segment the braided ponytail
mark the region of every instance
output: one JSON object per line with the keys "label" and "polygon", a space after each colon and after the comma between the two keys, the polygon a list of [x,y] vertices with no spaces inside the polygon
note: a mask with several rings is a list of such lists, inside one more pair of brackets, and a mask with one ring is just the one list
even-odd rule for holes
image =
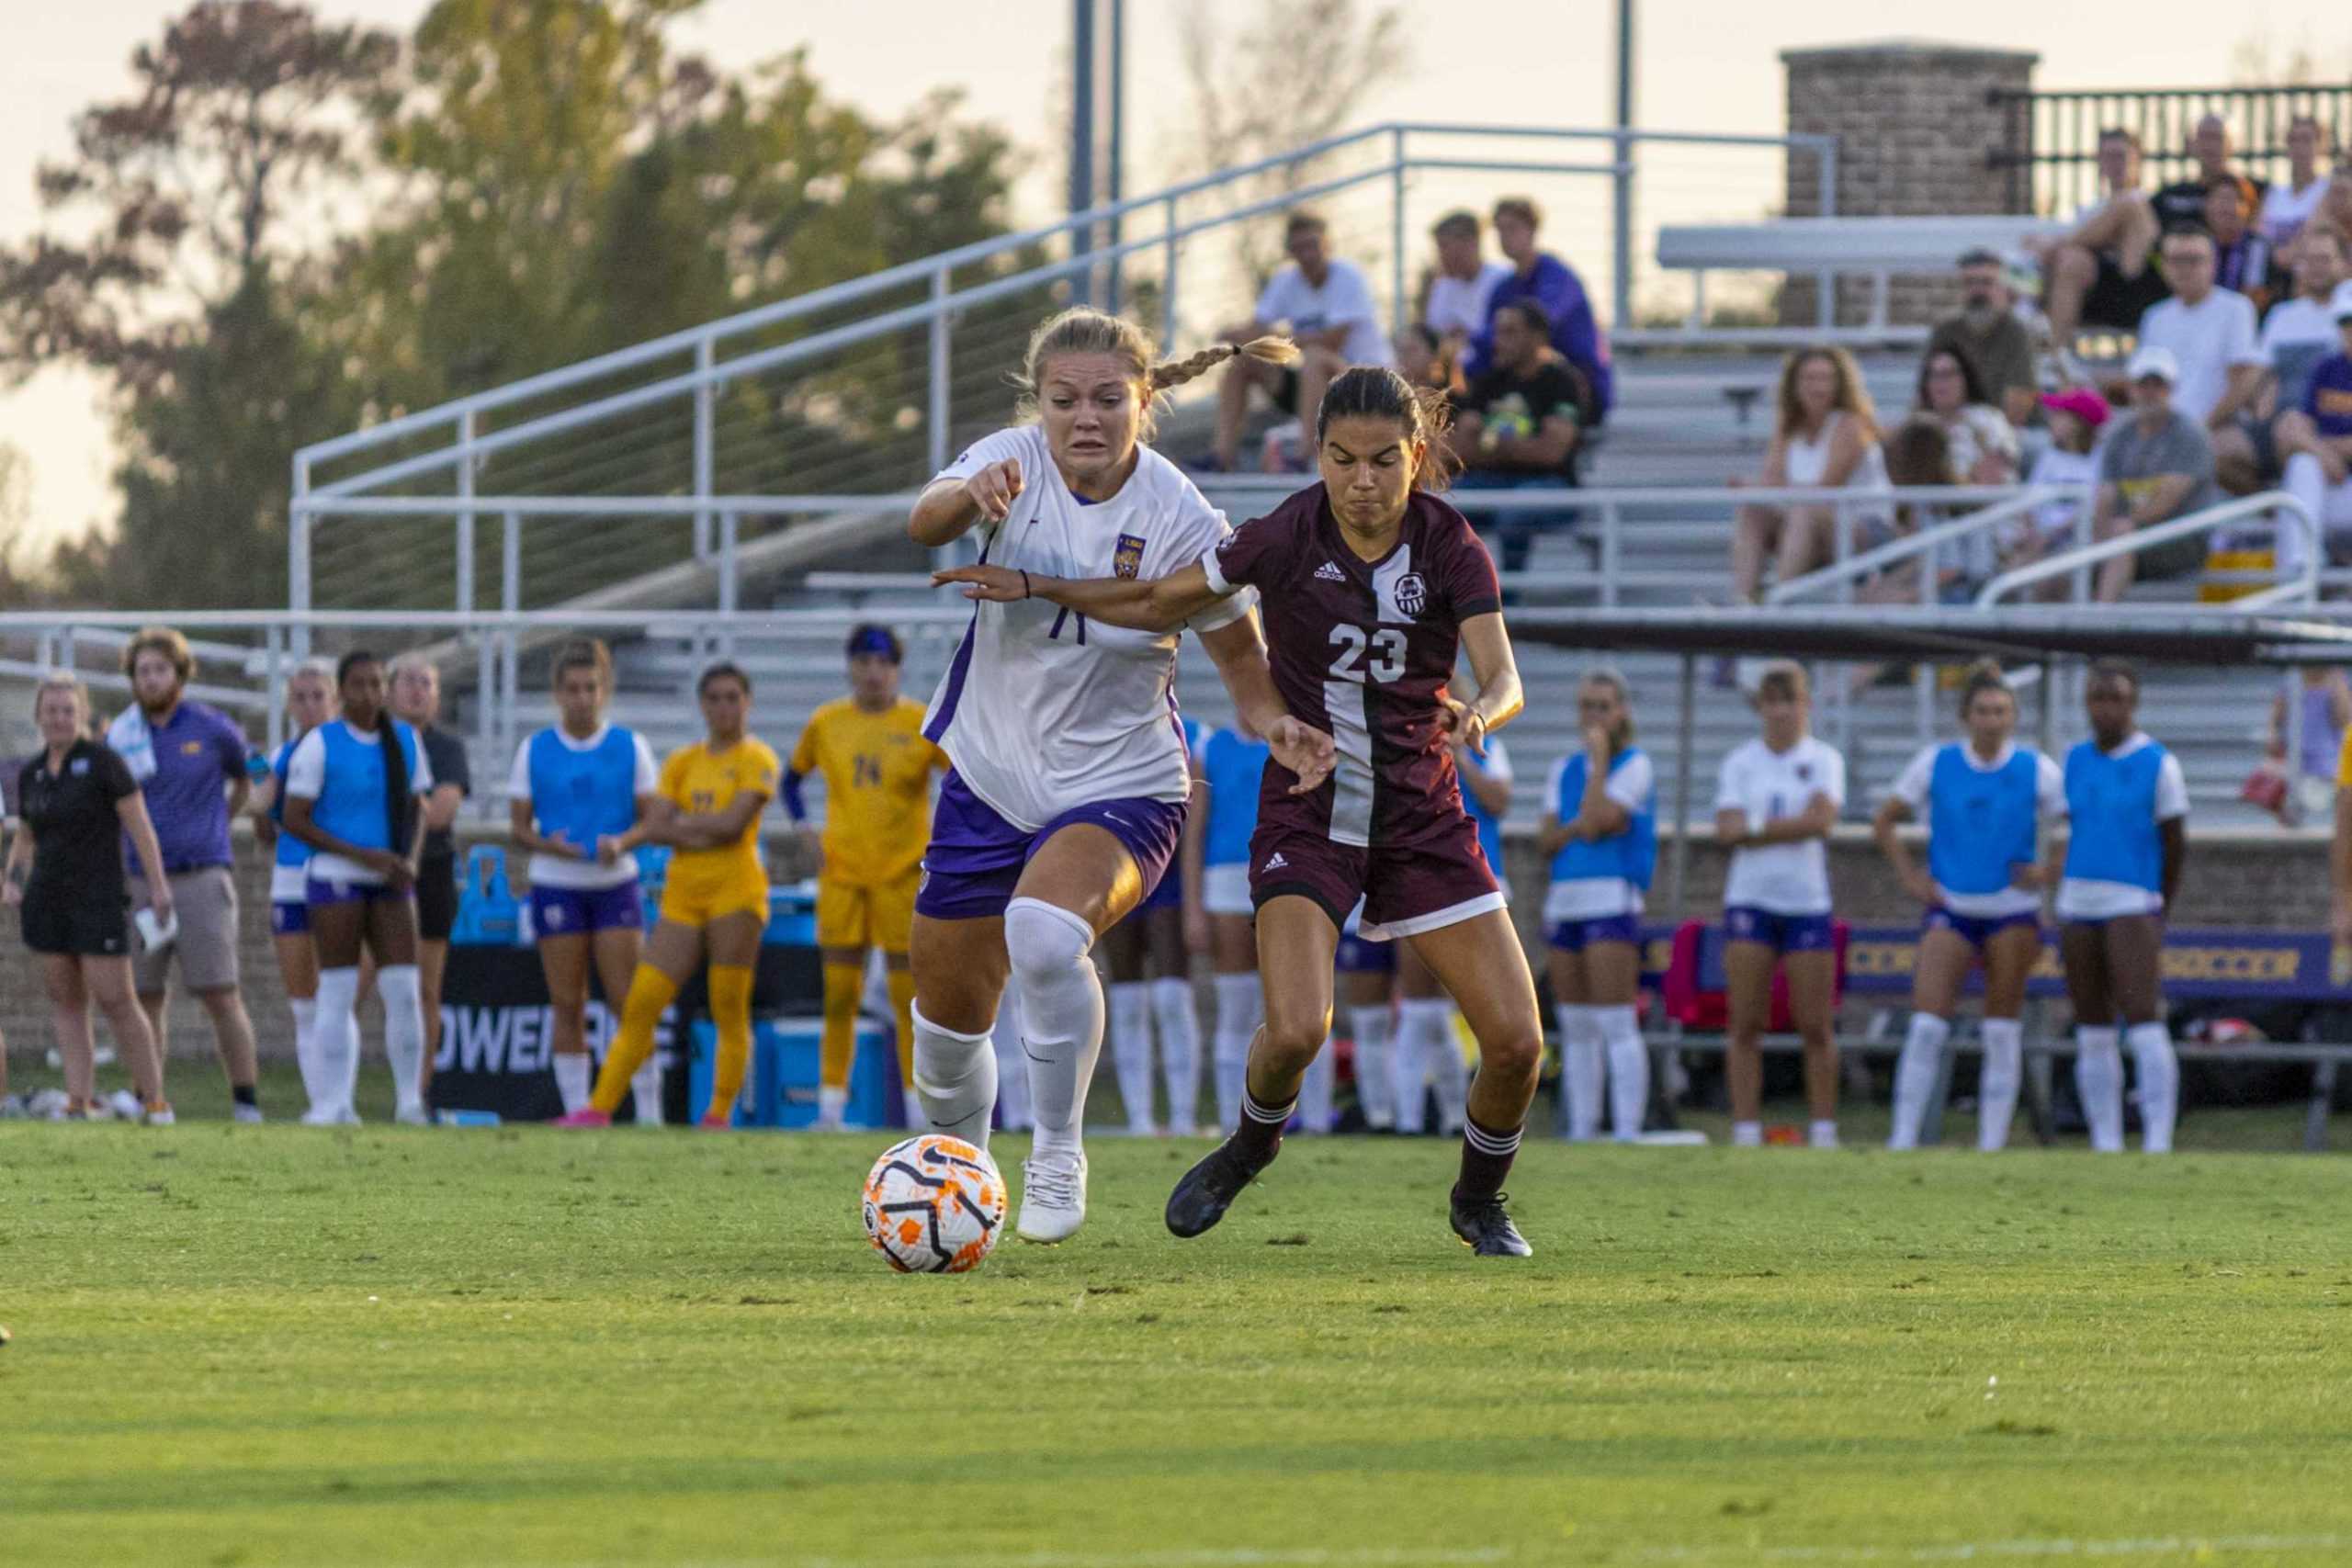
{"label": "braided ponytail", "polygon": [[1296,364],[1302,355],[1293,341],[1278,335],[1267,335],[1242,344],[1227,343],[1214,344],[1181,360],[1162,362],[1150,367],[1148,384],[1154,394],[1182,384],[1232,358],[1244,355],[1270,364],[1285,367]]}

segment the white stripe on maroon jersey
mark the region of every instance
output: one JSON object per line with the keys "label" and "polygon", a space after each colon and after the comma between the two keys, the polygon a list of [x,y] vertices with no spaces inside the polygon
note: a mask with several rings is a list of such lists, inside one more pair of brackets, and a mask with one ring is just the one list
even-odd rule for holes
{"label": "white stripe on maroon jersey", "polygon": [[1332,774],[1333,796],[1329,837],[1335,842],[1354,846],[1368,846],[1374,803],[1374,780],[1366,686],[1363,682],[1334,679],[1324,682],[1324,702],[1338,757]]}

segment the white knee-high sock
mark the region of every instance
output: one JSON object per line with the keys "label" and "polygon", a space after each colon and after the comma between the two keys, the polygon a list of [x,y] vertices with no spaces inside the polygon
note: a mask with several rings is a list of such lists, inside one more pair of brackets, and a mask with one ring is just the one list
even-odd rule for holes
{"label": "white knee-high sock", "polygon": [[1561,1003],[1555,1009],[1562,1040],[1561,1092],[1566,1099],[1566,1134],[1571,1141],[1590,1141],[1598,1136],[1600,1123],[1604,1070],[1603,1040],[1596,1009],[1585,1004]]}
{"label": "white knee-high sock", "polygon": [[1331,1132],[1336,1076],[1335,1045],[1329,1036],[1304,1075],[1296,1102],[1297,1129],[1305,1134],[1324,1135]]}
{"label": "white knee-high sock", "polygon": [[1004,919],[1007,951],[1022,990],[1024,1054],[1028,1061],[1036,1132],[1034,1147],[1038,1154],[1080,1155],[1086,1097],[1101,1050],[1104,1022],[1104,1002],[1100,978],[1089,955],[1095,934],[1081,917],[1038,899],[1017,897],[1009,902]]}
{"label": "white knee-high sock", "polygon": [[394,1078],[398,1114],[412,1118],[422,1113],[420,1080],[425,1036],[422,1005],[420,971],[414,964],[386,965],[379,973],[379,991],[385,1008],[386,1055]]}
{"label": "white knee-high sock", "polygon": [[1453,1031],[1454,1008],[1451,999],[1440,997],[1417,999],[1405,1005],[1418,1009],[1419,1056],[1433,1090],[1439,1115],[1441,1135],[1451,1137],[1459,1135],[1465,1122],[1468,1070]]}
{"label": "white knee-high sock", "polygon": [[553,1054],[550,1058],[552,1074],[566,1114],[571,1114],[588,1103],[593,1088],[594,1058],[584,1052]]}
{"label": "white knee-high sock", "polygon": [[2006,1146],[2022,1079],[2022,1025],[2017,1019],[1985,1019],[1981,1030],[1983,1051],[1979,1093],[1979,1151],[1995,1152]]}
{"label": "white knee-high sock", "polygon": [[1213,1046],[1213,1070],[1219,1127],[1228,1134],[1238,1127],[1245,1082],[1248,1053],[1261,1017],[1262,998],[1259,978],[1254,973],[1216,975],[1213,983],[1217,1005]]}
{"label": "white knee-high sock", "polygon": [[918,1008],[912,1011],[915,1087],[931,1130],[953,1135],[985,1150],[997,1093],[997,1060],[989,1034],[950,1031],[927,1021]]}
{"label": "white knee-high sock", "polygon": [[1594,1009],[1607,1055],[1611,1132],[1617,1141],[1629,1143],[1640,1135],[1646,1112],[1649,1090],[1649,1061],[1636,1010],[1631,1004]]}
{"label": "white knee-high sock", "polygon": [[2077,1093],[2094,1152],[2120,1153],[2124,1147],[2122,1096],[2123,1076],[2118,1030],[2110,1026],[2079,1026],[2075,1032],[2077,1045],[2075,1077]]}
{"label": "white knee-high sock", "polygon": [[1419,1135],[1427,1129],[1428,1069],[1422,1040],[1427,1027],[1427,1006],[1433,998],[1407,998],[1398,1001],[1392,1037],[1390,1078],[1396,1129],[1399,1134]]}
{"label": "white knee-high sock", "polygon": [[1145,981],[1113,982],[1107,988],[1109,1040],[1129,1133],[1147,1136],[1155,1132],[1150,988]]}
{"label": "white knee-high sock", "polygon": [[1354,1048],[1354,1072],[1359,1100],[1367,1128],[1383,1131],[1394,1127],[1396,1120],[1396,1079],[1393,1014],[1387,1005],[1353,1006],[1349,1009],[1351,1036]]}
{"label": "white knee-high sock", "polygon": [[637,1123],[641,1126],[661,1125],[662,1119],[662,1064],[658,1049],[632,1077],[631,1083]]}
{"label": "white knee-high sock", "polygon": [[1912,1014],[1905,1042],[1898,1059],[1894,1089],[1894,1116],[1888,1148],[1899,1150],[1915,1149],[1940,1066],[1943,1050],[1951,1032],[1949,1021],[1923,1012]]}
{"label": "white knee-high sock", "polygon": [[1159,1045],[1161,1075],[1168,1100],[1168,1125],[1174,1134],[1190,1134],[1198,1124],[1200,1032],[1195,998],[1190,978],[1169,976],[1151,981],[1151,1005]]}
{"label": "white knee-high sock", "polygon": [[2159,1021],[2130,1026],[2124,1035],[2133,1053],[2136,1084],[2143,1132],[2143,1153],[2171,1153],[2177,1111],[2178,1083],[2177,1057],[2166,1024]]}
{"label": "white knee-high sock", "polygon": [[1017,986],[1009,981],[1001,998],[993,1031],[991,1049],[996,1069],[997,1102],[1002,1127],[1008,1131],[1030,1131],[1034,1126],[1026,1066],[1021,1045],[1021,1016]]}
{"label": "white knee-high sock", "polygon": [[312,1109],[339,1118],[351,1110],[351,1087],[356,1075],[358,1041],[355,1010],[360,973],[356,965],[320,971],[314,1027],[315,1054],[322,1099]]}
{"label": "white knee-high sock", "polygon": [[288,1004],[294,1021],[296,1055],[307,1100],[313,1108],[321,1103],[323,1091],[321,1080],[317,1057],[316,1026],[317,1008],[315,998],[289,998]]}

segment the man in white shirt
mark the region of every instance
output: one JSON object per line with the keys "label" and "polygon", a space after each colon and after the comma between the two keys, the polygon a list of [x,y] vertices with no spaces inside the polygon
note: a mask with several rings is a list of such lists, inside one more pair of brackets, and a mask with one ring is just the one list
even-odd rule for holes
{"label": "man in white shirt", "polygon": [[1251,388],[1261,389],[1280,407],[1311,424],[1328,383],[1350,364],[1387,365],[1391,355],[1368,280],[1359,267],[1329,255],[1328,226],[1320,217],[1296,210],[1287,220],[1284,246],[1293,262],[1276,273],[1261,294],[1250,322],[1228,329],[1223,335],[1236,344],[1285,328],[1303,354],[1295,367],[1279,367],[1241,355],[1227,363],[1221,380],[1214,453],[1216,463],[1228,472],[1234,468]]}
{"label": "man in white shirt", "polygon": [[1469,340],[1486,326],[1490,298],[1496,286],[1513,272],[1508,262],[1482,257],[1481,249],[1482,225],[1477,213],[1460,209],[1442,217],[1431,229],[1438,264],[1426,276],[1418,319],[1437,337],[1441,353],[1450,364],[1458,365]]}
{"label": "man in white shirt", "polygon": [[2171,406],[2213,433],[2229,431],[2260,389],[2266,363],[2258,344],[2256,307],[2245,296],[2215,287],[2215,244],[2210,233],[2182,227],[2167,232],[2161,247],[2162,266],[2174,296],[2149,308],[2140,320],[2139,346],[2168,349],[2178,367]]}
{"label": "man in white shirt", "polygon": [[2301,408],[2316,366],[2338,351],[2340,338],[2331,298],[2347,275],[2346,240],[2333,226],[2322,225],[2308,230],[2290,251],[2294,262],[2292,296],[2275,306],[2263,320],[2258,344],[2267,367],[2255,411],[2239,422],[2238,432],[2247,444],[2250,464],[2223,454],[2230,442],[2217,442],[2217,475],[2224,487],[2245,494],[2280,476],[2285,452],[2278,423]]}

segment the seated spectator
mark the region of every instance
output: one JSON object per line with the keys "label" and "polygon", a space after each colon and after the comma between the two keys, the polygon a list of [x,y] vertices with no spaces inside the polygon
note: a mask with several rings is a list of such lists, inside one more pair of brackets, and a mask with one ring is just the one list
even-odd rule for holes
{"label": "seated spectator", "polygon": [[[2352,280],[2338,286],[2330,308],[2337,326],[2339,351],[2314,367],[2300,408],[2280,420],[2278,439],[2285,460],[2282,488],[2299,500],[2319,524],[2332,557],[2337,554],[2346,536],[2352,534]],[[2294,532],[2280,529],[2278,567],[2287,572],[2301,569],[2301,552],[2288,547]]]}
{"label": "seated spectator", "polygon": [[1586,427],[1599,426],[1614,400],[1609,347],[1580,278],[1564,260],[1536,247],[1543,215],[1533,201],[1525,197],[1507,197],[1496,203],[1492,219],[1498,245],[1513,269],[1489,294],[1486,329],[1473,341],[1464,363],[1465,373],[1474,378],[1485,370],[1492,354],[1492,333],[1497,311],[1512,300],[1532,299],[1541,306],[1552,325],[1551,346],[1582,375],[1593,396],[1581,414]]}
{"label": "seated spectator", "polygon": [[[1550,323],[1535,301],[1519,299],[1503,305],[1494,316],[1493,366],[1473,381],[1458,404],[1451,439],[1464,467],[1455,487],[1465,490],[1574,486],[1580,429],[1579,412],[1587,395],[1576,372],[1550,346]],[[1523,570],[1533,537],[1540,533],[1574,525],[1573,512],[1505,510],[1472,515],[1474,521],[1500,538],[1499,562],[1506,574]]]}
{"label": "seated spectator", "polygon": [[2282,256],[2320,208],[2331,184],[2323,161],[2327,149],[2327,132],[2315,117],[2304,113],[2290,119],[2286,137],[2290,177],[2268,187],[2256,220],[2256,227],[2276,256]]}
{"label": "seated spectator", "polygon": [[[1796,351],[1784,363],[1776,395],[1776,424],[1758,484],[1768,489],[1805,488],[1883,491],[1890,488],[1874,408],[1852,356],[1840,347],[1821,345]],[[1792,581],[1835,555],[1837,512],[1830,504],[1745,503],[1737,510],[1732,555],[1733,590],[1739,602],[1755,602],[1760,592],[1767,557],[1773,558],[1779,581]],[[1889,514],[1883,506],[1848,511],[1860,539],[1884,531]]]}
{"label": "seated spectator", "polygon": [[1976,248],[1960,257],[1958,267],[1964,298],[1962,312],[1939,323],[1929,340],[1928,354],[1949,350],[1967,364],[1978,384],[2013,425],[2023,426],[2031,418],[2038,389],[2031,334],[2018,317],[2001,258],[1991,251]]}
{"label": "seated spectator", "polygon": [[2096,151],[2102,195],[2078,210],[2074,229],[2058,241],[2030,241],[2027,246],[2043,261],[2046,280],[2042,303],[2062,367],[2078,384],[2086,378],[2067,351],[2082,326],[2133,331],[2147,309],[2169,292],[2154,258],[2161,231],[2151,199],[2142,188],[2142,149],[2135,132],[2119,128],[2101,131]]}
{"label": "seated spectator", "polygon": [[1455,361],[1447,352],[1436,328],[1424,321],[1410,324],[1399,334],[1396,346],[1396,368],[1415,388],[1451,393],[1455,388],[1456,378]]}
{"label": "seated spectator", "polygon": [[2278,427],[2301,409],[2313,369],[2337,350],[2338,332],[2332,310],[2332,293],[2346,276],[2345,239],[2330,224],[2307,224],[2293,246],[2292,295],[2273,307],[2263,321],[2257,344],[2267,367],[2251,412],[2240,417],[2237,427],[2252,455],[2248,462],[2242,453],[2219,459],[2218,474],[2225,489],[2248,494],[2278,479],[2284,466]]}
{"label": "seated spectator", "polygon": [[2341,234],[2352,238],[2352,153],[2347,153],[2340,160],[2312,221],[2328,223]]}
{"label": "seated spectator", "polygon": [[1221,383],[1214,450],[1215,465],[1228,471],[1234,468],[1251,389],[1261,389],[1282,409],[1310,422],[1329,380],[1350,364],[1385,365],[1391,356],[1369,283],[1359,267],[1330,255],[1326,220],[1308,212],[1294,211],[1287,220],[1284,243],[1292,263],[1277,271],[1260,296],[1250,321],[1229,329],[1224,335],[1238,344],[1285,327],[1303,353],[1299,364],[1284,367],[1239,355],[1227,364]]}
{"label": "seated spectator", "polygon": [[2167,349],[2177,368],[2171,406],[2213,433],[2228,429],[2251,404],[2261,385],[2264,367],[2254,306],[2245,296],[2215,287],[2215,241],[2201,228],[2168,231],[2162,246],[2162,263],[2173,297],[2151,307],[2139,324],[2138,345]]}
{"label": "seated spectator", "polygon": [[1951,469],[1959,483],[1997,485],[2012,483],[2018,474],[2019,443],[2016,429],[2000,411],[1992,406],[1973,366],[1958,350],[1931,348],[1921,364],[1912,416],[1939,425],[1945,435]]}
{"label": "seated spectator", "polygon": [[2189,177],[2161,186],[2151,200],[2160,227],[2167,231],[2177,226],[2204,227],[2207,222],[2207,195],[2213,182],[2226,178],[2238,184],[2242,210],[2249,215],[2261,210],[2267,190],[2266,182],[2246,176],[2231,167],[2230,131],[2220,115],[2207,114],[2195,124],[2187,143],[2188,153],[2197,166]]}
{"label": "seated spectator", "polygon": [[2243,294],[2255,304],[2258,315],[2270,302],[2272,258],[2268,243],[2248,224],[2251,214],[2244,203],[2243,182],[2236,175],[2222,175],[2207,186],[2205,225],[2215,243],[2215,281],[2218,288]]}
{"label": "seated spectator", "polygon": [[1471,341],[1485,333],[1493,291],[1513,270],[1510,264],[1482,256],[1482,221],[1474,211],[1464,209],[1447,213],[1430,230],[1436,251],[1436,267],[1424,276],[1418,317],[1434,332],[1446,359],[1459,365]]}
{"label": "seated spectator", "polygon": [[[2112,413],[2103,396],[2086,388],[2073,388],[2041,399],[2051,438],[2026,478],[2029,486],[2095,486],[2098,474],[2094,451],[2099,434]],[[2089,534],[2077,526],[2087,513],[2084,502],[2060,498],[2041,503],[2030,513],[1996,527],[1999,570],[2006,571],[2036,562],[2055,552],[2090,543]]]}
{"label": "seated spectator", "polygon": [[[2182,371],[2170,348],[2143,343],[2129,362],[2132,408],[2098,448],[2094,536],[2100,542],[2156,525],[2214,504],[2219,493],[2213,479],[2213,452],[2202,423],[2174,406],[2174,394]],[[2159,581],[2188,575],[2200,568],[2207,549],[2203,538],[2188,537],[2106,560],[2098,570],[2096,597],[2101,602],[2120,602],[2138,576]]]}

